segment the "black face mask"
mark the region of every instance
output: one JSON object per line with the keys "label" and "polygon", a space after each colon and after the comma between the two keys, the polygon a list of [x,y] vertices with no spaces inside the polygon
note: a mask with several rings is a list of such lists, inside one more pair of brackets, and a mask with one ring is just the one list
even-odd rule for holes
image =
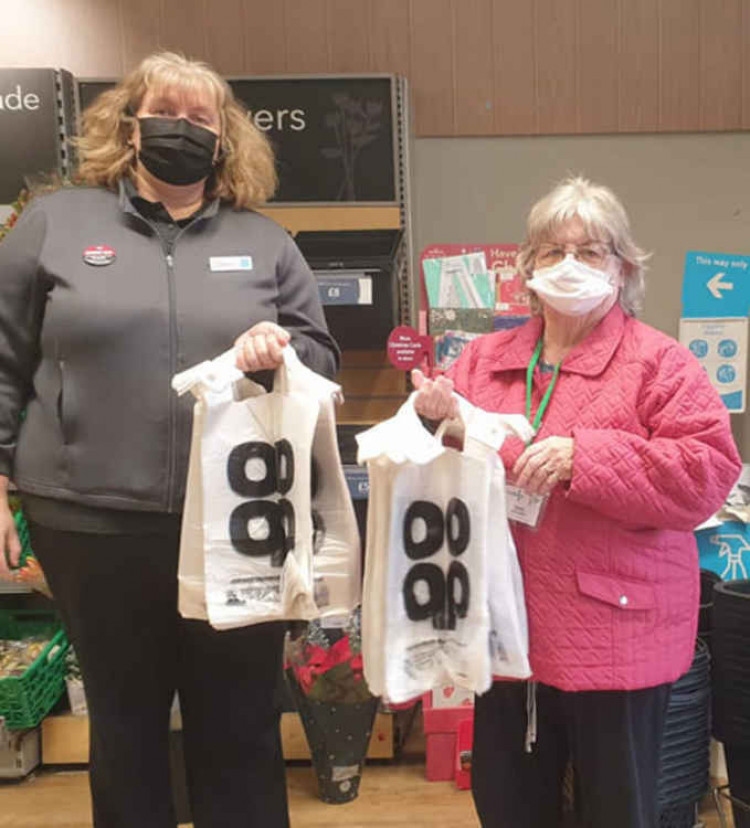
{"label": "black face mask", "polygon": [[213,170],[215,149],[218,138],[216,134],[209,130],[191,123],[183,118],[143,117],[138,119],[140,127],[141,147],[138,156],[139,160],[152,175],[164,182],[175,185],[187,185],[196,183],[208,177]]}

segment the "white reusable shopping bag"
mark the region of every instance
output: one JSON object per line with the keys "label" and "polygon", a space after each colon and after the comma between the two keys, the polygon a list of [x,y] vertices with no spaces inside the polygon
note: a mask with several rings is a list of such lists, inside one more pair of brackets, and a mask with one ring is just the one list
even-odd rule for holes
{"label": "white reusable shopping bag", "polygon": [[[509,560],[517,562],[503,510],[494,501],[498,494],[504,504],[503,470],[496,453],[509,427],[531,436],[526,418],[506,418],[480,411],[462,400],[460,408],[465,440],[464,452],[443,446],[441,432],[433,436],[424,428],[414,410],[412,396],[395,417],[358,436],[360,462],[367,462],[370,476],[366,570],[363,603],[363,650],[365,674],[371,687],[395,703],[408,701],[447,681],[479,693],[488,689],[498,664],[498,652],[526,658],[527,644],[520,634],[511,641],[504,630],[497,630],[498,614],[492,611],[493,600],[505,600],[508,614],[521,614],[514,627],[525,628],[522,583],[498,578],[498,572],[505,573]],[[514,664],[517,674],[523,673],[523,664]],[[506,591],[520,589],[520,594],[508,595]]]}
{"label": "white reusable shopping bag", "polygon": [[313,563],[315,600],[320,616],[347,615],[361,602],[361,546],[358,525],[341,464],[335,426],[335,405],[343,401],[341,387],[304,366],[291,349],[286,349],[287,386],[289,391],[304,395],[313,406],[317,400],[319,411],[312,444],[311,479],[313,534]]}
{"label": "white reusable shopping bag", "polygon": [[[456,394],[461,414],[466,424],[464,453],[483,458],[491,464],[491,473],[488,521],[487,573],[490,619],[490,632],[489,645],[492,677],[524,679],[531,675],[528,653],[528,626],[522,574],[507,516],[505,489],[505,469],[497,453],[508,431],[512,431],[526,442],[534,433],[526,418],[521,415],[500,415],[500,420],[492,421],[495,416],[471,405]],[[495,423],[505,427],[502,432],[496,429]]]}
{"label": "white reusable shopping bag", "polygon": [[[184,617],[208,619],[215,628],[224,629],[278,619],[310,619],[324,612],[347,612],[359,599],[359,542],[355,519],[338,458],[333,403],[340,389],[303,366],[288,346],[271,393],[245,379],[235,367],[232,351],[174,377],[173,385],[179,394],[191,390],[198,399],[195,410],[179,567],[179,609]],[[311,497],[311,462],[315,459],[324,499]],[[319,506],[327,532],[313,533],[314,506]],[[322,563],[320,574],[314,574],[314,546]]]}

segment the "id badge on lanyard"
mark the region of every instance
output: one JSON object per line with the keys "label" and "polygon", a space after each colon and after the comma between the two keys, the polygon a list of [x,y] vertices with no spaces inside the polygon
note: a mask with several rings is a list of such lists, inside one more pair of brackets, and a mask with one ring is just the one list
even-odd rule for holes
{"label": "id badge on lanyard", "polygon": [[508,519],[525,525],[533,529],[537,528],[540,523],[548,499],[548,495],[531,494],[512,484],[506,484],[505,490],[506,494],[506,505]]}
{"label": "id badge on lanyard", "polygon": [[[508,519],[535,529],[540,524],[549,495],[529,494],[513,484],[506,484],[506,495]],[[536,435],[541,424],[543,416],[547,408],[559,374],[560,362],[556,365],[549,386],[540,403],[533,421],[531,419],[531,402],[533,378],[533,372],[540,358],[543,342],[540,338],[527,369],[526,398],[526,418],[531,422]]]}

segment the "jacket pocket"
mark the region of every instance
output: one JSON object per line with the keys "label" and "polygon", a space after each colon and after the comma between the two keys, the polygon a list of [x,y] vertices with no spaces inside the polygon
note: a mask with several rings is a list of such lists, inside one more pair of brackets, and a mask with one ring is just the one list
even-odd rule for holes
{"label": "jacket pocket", "polygon": [[63,444],[66,446],[70,445],[73,439],[73,392],[72,385],[68,371],[64,360],[58,360],[59,378],[59,387],[57,399],[57,414],[62,436]]}
{"label": "jacket pocket", "polygon": [[656,596],[654,586],[646,582],[621,577],[616,575],[588,572],[578,570],[576,574],[579,591],[585,595],[625,611],[644,610],[654,609],[656,605]]}

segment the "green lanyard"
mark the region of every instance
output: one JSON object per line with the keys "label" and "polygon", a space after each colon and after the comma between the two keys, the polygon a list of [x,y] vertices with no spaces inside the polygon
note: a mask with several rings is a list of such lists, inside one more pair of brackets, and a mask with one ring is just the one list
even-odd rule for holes
{"label": "green lanyard", "polygon": [[559,373],[561,362],[555,366],[553,375],[547,390],[541,401],[533,421],[531,422],[531,405],[533,378],[534,369],[539,361],[544,341],[540,339],[527,369],[526,388],[526,418],[530,421],[535,433],[537,432],[549,403]]}

